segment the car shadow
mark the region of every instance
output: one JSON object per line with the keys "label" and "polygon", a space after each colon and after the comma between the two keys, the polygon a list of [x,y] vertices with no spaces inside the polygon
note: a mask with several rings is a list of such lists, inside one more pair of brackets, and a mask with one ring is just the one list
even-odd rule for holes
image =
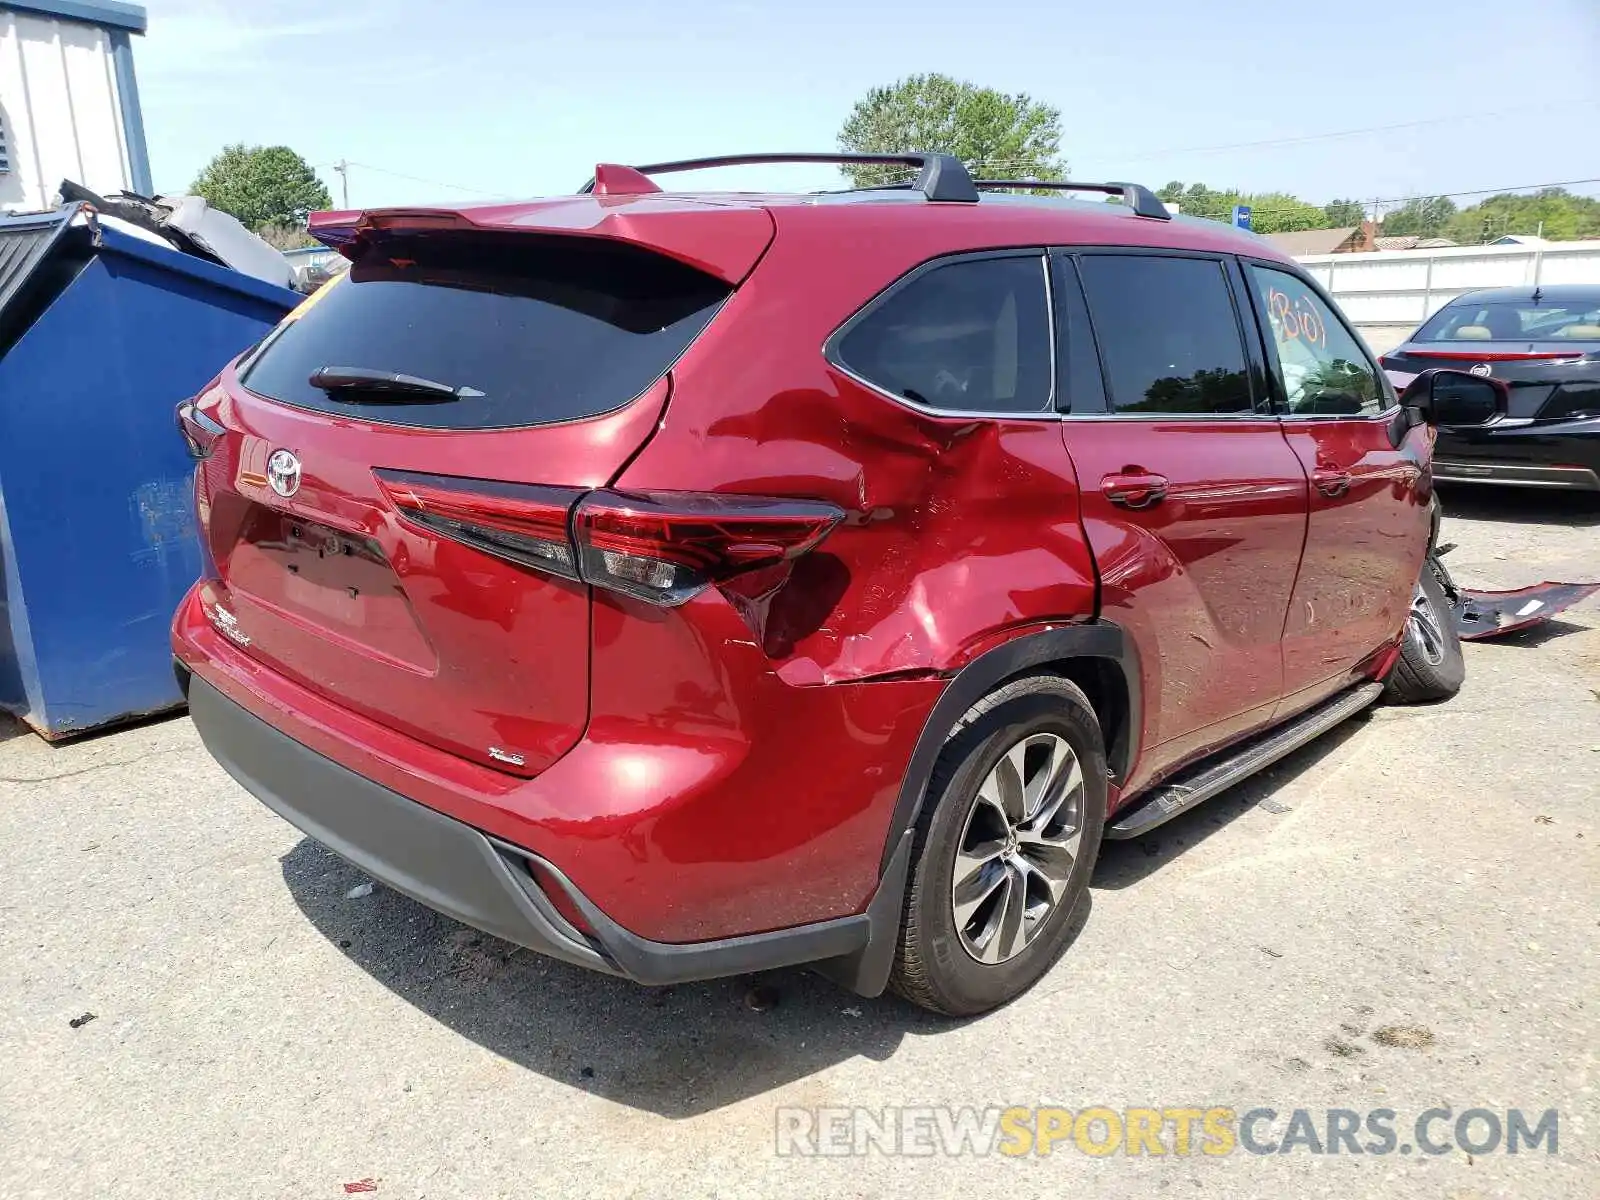
{"label": "car shadow", "polygon": [[[357,966],[414,1007],[461,1035],[520,1066],[589,1093],[673,1119],[700,1115],[810,1076],[857,1056],[884,1062],[908,1034],[937,1034],[965,1023],[937,1016],[890,995],[866,1001],[803,969],[650,989],[550,959],[469,928],[381,885],[353,898],[348,893],[368,880],[364,874],[307,837],[279,860],[290,894],[314,926]],[[1073,938],[1088,916],[1080,910]]]}
{"label": "car shadow", "polygon": [[[1600,493],[1455,483],[1436,481],[1445,519],[1542,524],[1582,528],[1600,526]],[[1450,540],[1447,529],[1443,540]]]}
{"label": "car shadow", "polygon": [[1116,891],[1137,885],[1195,846],[1218,833],[1255,808],[1271,808],[1280,789],[1303,774],[1318,769],[1322,761],[1365,728],[1369,717],[1364,713],[1341,724],[1262,771],[1135,839],[1104,841],[1090,887]]}
{"label": "car shadow", "polygon": [[[445,1026],[519,1066],[597,1096],[675,1120],[705,1114],[816,1074],[857,1056],[885,1062],[907,1035],[938,1035],[966,1023],[924,1011],[892,995],[865,1000],[802,968],[652,989],[550,959],[469,928],[381,885],[352,897],[369,878],[308,837],[280,859],[284,881],[293,899],[316,929],[361,969],[403,1000]],[[1356,717],[1259,774],[1136,840],[1104,842],[1088,895],[1073,916],[1065,962],[1054,970],[1070,969],[1070,948],[1091,917],[1094,890],[1130,888],[1273,796],[1284,784],[1317,766],[1367,722]]]}

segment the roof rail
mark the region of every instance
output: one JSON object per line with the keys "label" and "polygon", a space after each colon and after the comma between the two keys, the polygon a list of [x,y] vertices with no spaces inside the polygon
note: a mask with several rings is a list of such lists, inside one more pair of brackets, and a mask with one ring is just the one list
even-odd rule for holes
{"label": "roof rail", "polygon": [[[960,160],[951,155],[928,153],[784,153],[778,152],[729,155],[642,165],[627,169],[643,176],[721,167],[785,163],[898,164],[917,168],[919,173],[912,186],[932,201],[975,203],[981,198],[967,170]],[[603,173],[601,167],[611,166],[603,194],[630,194],[632,190],[614,165],[602,164],[596,171],[597,178]],[[578,190],[581,195],[596,190],[596,179],[592,178]]]}
{"label": "roof rail", "polygon": [[1088,191],[1117,196],[1140,217],[1170,221],[1171,214],[1160,199],[1144,185],[1128,182],[1095,183],[1091,182],[1040,180],[1006,180],[981,179],[973,181],[977,189],[1028,189],[1074,191]]}

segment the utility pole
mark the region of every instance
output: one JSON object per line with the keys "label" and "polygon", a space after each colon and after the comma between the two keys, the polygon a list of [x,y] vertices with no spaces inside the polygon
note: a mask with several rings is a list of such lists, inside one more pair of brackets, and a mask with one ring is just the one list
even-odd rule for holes
{"label": "utility pole", "polygon": [[341,178],[342,208],[349,209],[348,182],[348,162],[343,159],[333,165],[333,169],[340,174]]}

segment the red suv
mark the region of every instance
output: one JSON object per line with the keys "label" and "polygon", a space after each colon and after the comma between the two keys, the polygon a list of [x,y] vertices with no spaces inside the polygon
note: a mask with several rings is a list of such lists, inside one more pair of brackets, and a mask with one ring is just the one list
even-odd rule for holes
{"label": "red suv", "polygon": [[569,962],[655,985],[806,962],[866,996],[886,987],[945,1013],[982,1012],[1031,986],[1064,948],[1102,837],[1131,837],[1200,802],[1376,700],[1444,698],[1463,678],[1451,611],[1429,569],[1431,421],[1487,420],[1504,398],[1497,382],[1430,372],[1398,399],[1367,350],[1311,278],[1262,240],[1218,224],[1177,217],[1139,185],[1050,185],[1112,195],[1121,205],[1037,194],[1041,184],[978,180],[943,155],[880,156],[919,169],[914,185],[816,195],[663,193],[648,174],[817,154],[601,168],[582,194],[514,204],[318,214],[311,228],[353,264],[179,412],[193,454],[208,569],[176,614],[173,642],[197,727],[214,757],[268,806],[378,880],[470,925]]}

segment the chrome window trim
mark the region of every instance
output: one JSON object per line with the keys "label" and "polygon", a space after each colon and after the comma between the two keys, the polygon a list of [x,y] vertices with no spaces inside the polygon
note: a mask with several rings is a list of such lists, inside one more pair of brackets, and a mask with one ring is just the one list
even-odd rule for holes
{"label": "chrome window trim", "polygon": [[829,358],[828,363],[832,368],[861,386],[900,406],[923,415],[936,418],[1022,420],[1061,420],[1065,415],[1053,409],[1019,411],[1001,410],[964,410],[935,408],[923,405],[902,396],[896,396],[877,384],[857,374],[837,360]]}
{"label": "chrome window trim", "polygon": [[1250,421],[1277,422],[1280,418],[1278,413],[1263,413],[1252,410],[1248,412],[1220,413],[1110,413],[1061,414],[1065,421],[1133,421],[1144,422],[1155,421],[1192,423],[1199,422],[1229,422]]}
{"label": "chrome window trim", "polygon": [[1403,406],[1397,402],[1378,414],[1357,413],[1353,414],[1317,414],[1284,412],[1272,414],[1281,420],[1300,422],[1348,422],[1352,421],[1375,422],[1390,422]]}

